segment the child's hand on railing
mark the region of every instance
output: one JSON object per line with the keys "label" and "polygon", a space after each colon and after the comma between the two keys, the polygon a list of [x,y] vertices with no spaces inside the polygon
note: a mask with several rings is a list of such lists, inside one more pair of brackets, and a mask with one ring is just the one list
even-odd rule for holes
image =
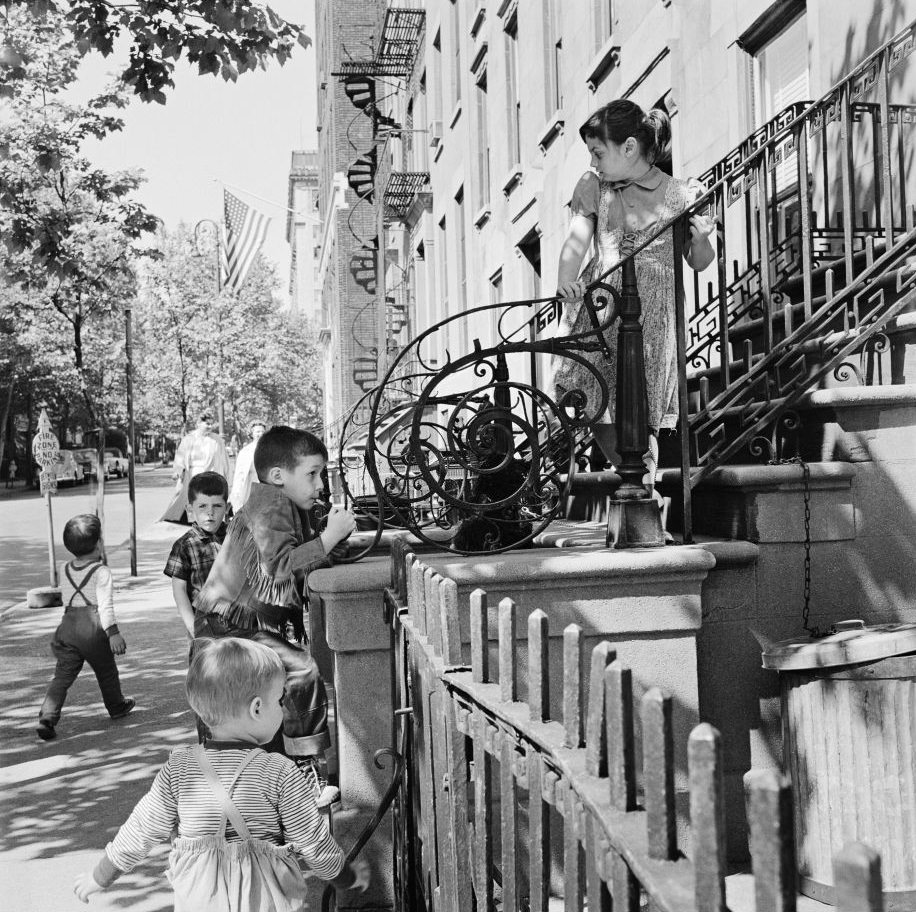
{"label": "child's hand on railing", "polygon": [[707,216],[699,215],[694,215],[689,218],[691,242],[696,243],[700,242],[709,238],[715,229],[716,220]]}
{"label": "child's hand on railing", "polygon": [[556,296],[565,302],[573,302],[581,300],[585,294],[586,284],[584,281],[574,281],[558,285]]}

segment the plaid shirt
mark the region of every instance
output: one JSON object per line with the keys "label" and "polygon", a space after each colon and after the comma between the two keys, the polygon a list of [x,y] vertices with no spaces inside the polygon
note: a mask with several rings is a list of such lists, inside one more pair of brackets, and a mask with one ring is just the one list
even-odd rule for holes
{"label": "plaid shirt", "polygon": [[185,580],[187,584],[188,596],[192,603],[196,595],[206,580],[226,535],[227,527],[223,522],[214,534],[208,533],[195,524],[173,544],[171,551],[163,572],[170,577]]}

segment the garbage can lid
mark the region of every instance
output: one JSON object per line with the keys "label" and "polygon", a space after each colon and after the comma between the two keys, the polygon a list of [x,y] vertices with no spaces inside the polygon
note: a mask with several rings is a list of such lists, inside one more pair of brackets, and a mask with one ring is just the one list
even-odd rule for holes
{"label": "garbage can lid", "polygon": [[785,671],[823,668],[868,662],[916,651],[916,623],[866,626],[862,620],[841,621],[835,625],[836,633],[817,640],[796,638],[773,643],[762,653],[763,668]]}

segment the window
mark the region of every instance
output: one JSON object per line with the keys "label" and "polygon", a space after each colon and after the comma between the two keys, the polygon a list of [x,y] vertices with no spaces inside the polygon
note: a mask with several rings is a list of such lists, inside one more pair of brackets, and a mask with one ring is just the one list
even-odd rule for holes
{"label": "window", "polygon": [[505,45],[507,80],[508,126],[508,137],[509,165],[521,163],[520,118],[520,104],[518,80],[518,24],[517,15],[513,15],[505,27]]}
{"label": "window", "polygon": [[546,116],[550,117],[563,106],[562,87],[562,35],[559,0],[542,0],[542,7],[545,47],[545,60]]}
{"label": "window", "polygon": [[[501,305],[503,302],[503,276],[502,269],[500,269],[490,277],[489,301],[490,305]],[[494,309],[490,311],[491,318],[490,322],[491,328],[491,343],[495,345],[499,338],[499,326],[500,310]]]}
{"label": "window", "polygon": [[433,108],[432,115],[433,121],[441,124],[442,118],[442,98],[444,89],[443,85],[441,43],[441,32],[437,31],[432,43],[433,49],[434,66],[433,75],[434,82],[433,89]]}
{"label": "window", "polygon": [[459,17],[459,3],[455,0],[451,0],[451,34],[453,45],[453,64],[452,73],[454,106],[458,106],[461,100],[461,83],[462,79],[461,62],[461,37]]}
{"label": "window", "polygon": [[612,34],[614,30],[614,0],[593,0],[594,41],[593,50],[597,53]]}
{"label": "window", "polygon": [[477,202],[479,210],[486,207],[490,199],[490,163],[488,117],[487,78],[485,62],[479,69],[475,83],[476,106],[477,146],[477,179],[478,193]]}
{"label": "window", "polygon": [[[458,312],[465,312],[468,307],[467,284],[468,279],[464,194],[463,186],[455,196],[456,210],[458,250]],[[468,320],[459,320],[459,356],[468,351]]]}
{"label": "window", "polygon": [[[806,15],[801,15],[754,54],[752,101],[755,118],[755,126],[761,126],[794,102],[809,99],[809,83],[807,30]],[[777,197],[797,185],[797,158],[792,154],[776,167],[775,176]]]}

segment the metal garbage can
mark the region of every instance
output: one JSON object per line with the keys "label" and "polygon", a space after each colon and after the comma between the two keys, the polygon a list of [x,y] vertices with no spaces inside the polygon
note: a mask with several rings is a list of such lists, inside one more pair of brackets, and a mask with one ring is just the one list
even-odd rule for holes
{"label": "metal garbage can", "polygon": [[831,859],[848,840],[862,841],[880,852],[886,912],[916,912],[916,623],[866,627],[861,620],[838,623],[836,634],[817,640],[790,640],[774,644],[763,653],[763,667],[780,672],[785,767],[793,785],[796,853],[801,893],[823,902],[835,904]]}

